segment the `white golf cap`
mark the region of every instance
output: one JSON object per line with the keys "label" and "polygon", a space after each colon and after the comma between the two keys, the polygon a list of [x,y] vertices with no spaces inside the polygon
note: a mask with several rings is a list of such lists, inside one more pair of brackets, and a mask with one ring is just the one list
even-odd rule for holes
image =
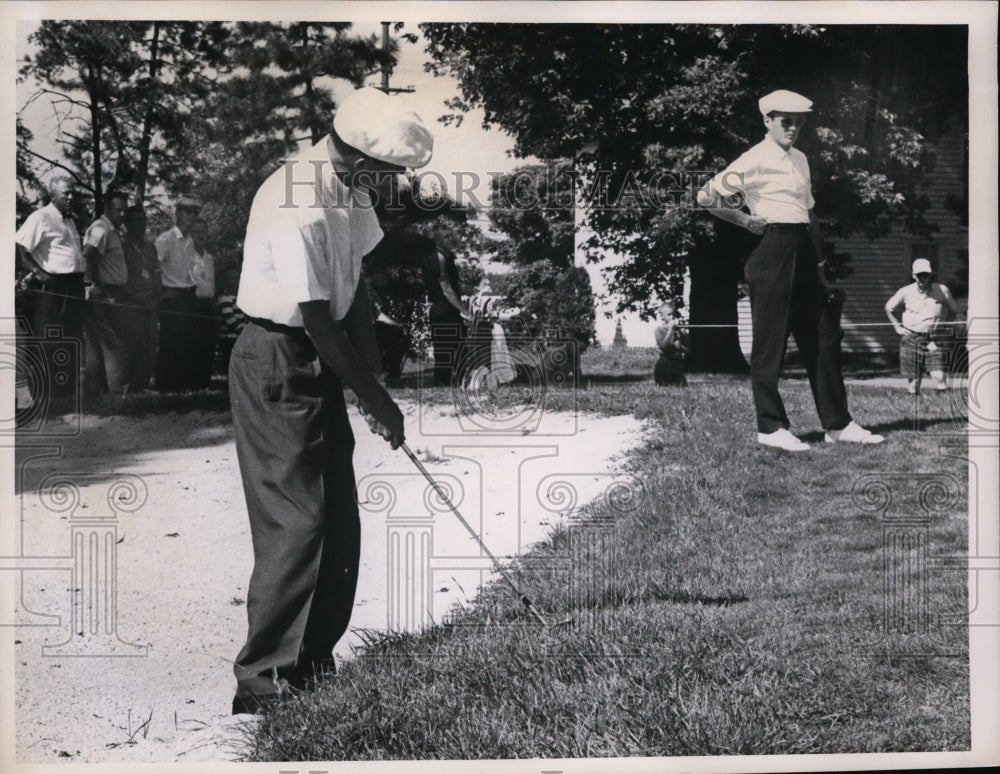
{"label": "white golf cap", "polygon": [[388,163],[410,168],[421,168],[431,160],[433,146],[433,136],[419,115],[403,106],[402,102],[375,88],[367,87],[355,91],[342,101],[334,117],[333,126],[338,136],[347,144],[372,158]]}
{"label": "white golf cap", "polygon": [[912,262],[912,274],[927,273],[932,273],[932,267],[928,259],[918,258]]}
{"label": "white golf cap", "polygon": [[777,90],[766,95],[759,100],[759,108],[761,113],[766,116],[772,112],[804,113],[811,112],[813,102],[802,95],[786,90]]}

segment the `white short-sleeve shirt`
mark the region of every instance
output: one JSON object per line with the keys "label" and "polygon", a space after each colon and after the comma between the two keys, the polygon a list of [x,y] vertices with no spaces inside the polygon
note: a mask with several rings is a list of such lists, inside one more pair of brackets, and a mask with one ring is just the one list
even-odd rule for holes
{"label": "white short-sleeve shirt", "polygon": [[345,186],[336,176],[331,159],[332,139],[328,136],[315,145],[293,156],[264,182],[255,196],[250,211],[237,304],[248,315],[295,327],[304,325],[298,303],[317,300],[329,300],[332,319],[342,320],[352,304],[360,278],[363,257],[377,245],[383,235],[368,195]]}
{"label": "white short-sleeve shirt", "polygon": [[710,181],[711,188],[724,198],[741,192],[752,215],[763,217],[769,223],[809,223],[809,210],[814,207],[808,162],[804,154],[793,147],[786,150],[769,137],[749,149]]}
{"label": "white short-sleeve shirt", "polygon": [[195,286],[194,268],[199,258],[190,235],[185,236],[178,227],[174,227],[160,234],[154,242],[161,267],[161,277],[163,286],[167,288],[189,288]]}
{"label": "white short-sleeve shirt", "polygon": [[937,323],[945,319],[949,308],[948,299],[950,295],[947,287],[933,282],[927,292],[920,291],[919,283],[915,282],[899,289],[887,303],[887,308],[896,311],[901,307],[903,308],[901,321],[903,326],[913,332],[923,333],[931,331]]}
{"label": "white short-sleeve shirt", "polygon": [[30,214],[15,235],[15,241],[27,250],[44,271],[54,274],[78,273],[85,271],[80,236],[72,219],[65,216],[51,203]]}

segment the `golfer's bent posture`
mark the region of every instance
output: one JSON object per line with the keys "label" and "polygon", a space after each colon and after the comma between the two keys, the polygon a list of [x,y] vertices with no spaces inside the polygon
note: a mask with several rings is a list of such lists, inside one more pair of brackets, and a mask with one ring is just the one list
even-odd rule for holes
{"label": "golfer's bent posture", "polygon": [[347,628],[355,596],[360,550],[360,526],[352,461],[354,442],[345,405],[343,384],[356,393],[373,429],[397,448],[404,441],[403,415],[376,378],[381,369],[367,295],[360,280],[362,259],[383,238],[370,198],[380,184],[406,170],[427,164],[434,140],[419,116],[402,108],[397,100],[375,89],[361,89],[344,100],[334,118],[332,134],[286,161],[256,192],[249,218],[237,304],[249,318],[231,353],[229,380],[236,445],[250,523],[255,560],[247,597],[248,637],[234,665],[237,684],[232,713],[256,712],[273,704],[287,687],[305,684],[318,671],[333,668],[332,649]]}
{"label": "golfer's bent posture", "polygon": [[[721,219],[743,227],[763,237],[746,262],[745,275],[749,285],[752,320],[751,377],[759,443],[790,451],[804,451],[810,447],[789,432],[789,421],[777,387],[789,332],[793,334],[804,360],[817,410],[828,442],[880,443],[885,440],[856,424],[849,413],[840,362],[840,332],[823,331],[824,308],[828,301],[826,284],[820,273],[821,238],[815,215],[808,162],[803,153],[793,147],[813,102],[794,92],[778,90],[758,100],[767,135],[699,190],[698,203]],[[749,212],[726,205],[719,199],[740,195]]]}

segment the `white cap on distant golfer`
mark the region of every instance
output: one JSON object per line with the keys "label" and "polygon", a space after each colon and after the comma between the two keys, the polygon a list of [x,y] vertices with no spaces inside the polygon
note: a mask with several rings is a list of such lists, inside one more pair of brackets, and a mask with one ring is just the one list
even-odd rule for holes
{"label": "white cap on distant golfer", "polygon": [[175,204],[175,208],[193,211],[200,211],[202,206],[200,201],[191,197],[180,197]]}
{"label": "white cap on distant golfer", "polygon": [[404,107],[401,101],[375,88],[365,87],[352,93],[341,102],[334,117],[333,126],[338,136],[347,144],[372,158],[388,163],[410,168],[420,168],[430,161],[433,149],[433,136],[418,114]]}
{"label": "white cap on distant golfer", "polygon": [[932,273],[932,267],[928,259],[918,258],[912,262],[912,274],[914,275],[922,273]]}
{"label": "white cap on distant golfer", "polygon": [[813,102],[802,95],[786,90],[777,90],[766,95],[759,100],[759,108],[762,115],[766,116],[773,112],[802,113],[811,112]]}

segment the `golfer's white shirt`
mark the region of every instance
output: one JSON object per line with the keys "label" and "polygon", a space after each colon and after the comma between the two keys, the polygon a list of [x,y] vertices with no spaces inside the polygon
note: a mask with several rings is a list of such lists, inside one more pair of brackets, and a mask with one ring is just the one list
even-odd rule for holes
{"label": "golfer's white shirt", "polygon": [[71,218],[65,216],[51,203],[30,214],[15,235],[15,241],[31,253],[34,259],[44,271],[55,274],[79,273],[85,271],[80,236]]}
{"label": "golfer's white shirt", "polygon": [[711,180],[710,185],[717,194],[727,198],[741,191],[751,214],[764,218],[769,223],[809,223],[809,211],[814,205],[808,161],[802,152],[792,147],[787,151],[768,136],[763,141],[752,147]]}
{"label": "golfer's white shirt", "polygon": [[246,315],[296,327],[304,325],[298,303],[317,300],[329,300],[332,319],[342,320],[351,306],[360,279],[362,258],[376,246],[383,235],[370,200],[364,193],[348,188],[337,178],[331,161],[332,139],[328,136],[314,146],[296,154],[266,180],[257,193],[252,204],[244,247],[244,257],[237,303]]}

